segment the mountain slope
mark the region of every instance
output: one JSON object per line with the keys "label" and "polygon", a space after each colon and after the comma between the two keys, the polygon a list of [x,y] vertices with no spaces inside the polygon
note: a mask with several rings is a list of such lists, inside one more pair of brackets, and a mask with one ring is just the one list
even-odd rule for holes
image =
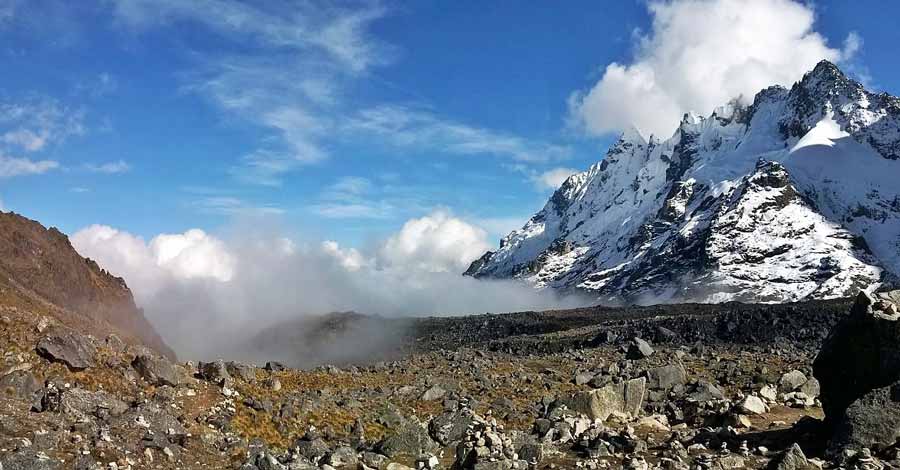
{"label": "mountain slope", "polygon": [[775,86],[759,92],[751,106],[733,102],[717,109],[707,118],[687,113],[672,138],[644,138],[635,130],[624,133],[602,161],[568,179],[533,218],[503,239],[499,249],[474,262],[466,274],[478,277],[520,278],[540,288],[580,289],[596,293],[603,300],[637,302],[688,300],[705,301],[788,301],[849,295],[863,285],[897,277],[900,267],[900,98],[869,92],[825,60],[790,89]]}
{"label": "mountain slope", "polygon": [[123,279],[115,277],[99,267],[93,260],[83,258],[74,250],[66,236],[54,228],[47,229],[37,222],[13,213],[0,213],[0,300],[0,305],[8,307],[23,307],[27,310],[51,315],[77,329],[98,336],[115,333],[134,343],[142,343],[171,358],[175,356],[134,303],[132,294]]}

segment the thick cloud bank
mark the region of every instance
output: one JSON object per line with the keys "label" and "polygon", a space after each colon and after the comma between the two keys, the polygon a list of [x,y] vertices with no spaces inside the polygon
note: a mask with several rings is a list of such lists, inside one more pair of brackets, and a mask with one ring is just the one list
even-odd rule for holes
{"label": "thick cloud bank", "polygon": [[261,330],[288,321],[294,321],[310,315],[341,311],[353,311],[390,317],[499,312],[581,305],[583,299],[561,299],[551,292],[539,292],[517,282],[482,281],[460,276],[461,269],[485,249],[484,231],[442,210],[409,222],[370,253],[343,247],[335,242],[295,243],[276,234],[247,236],[225,242],[197,229],[180,234],[162,234],[147,242],[131,234],[105,226],[93,225],[74,234],[72,242],[81,255],[95,259],[110,272],[124,277],[149,318],[170,345],[186,360],[241,354],[239,346]]}
{"label": "thick cloud bank", "polygon": [[587,133],[596,135],[623,130],[633,125],[644,134],[668,138],[685,112],[696,111],[705,114],[735,98],[749,100],[762,88],[775,84],[789,86],[821,60],[846,61],[859,49],[860,39],[855,33],[847,37],[843,50],[828,47],[824,37],[814,31],[815,14],[812,6],[790,0],[680,0],[670,2],[652,1],[647,5],[653,20],[650,33],[644,35],[636,31],[635,58],[631,64],[610,63],[606,68],[601,80],[587,91],[575,93],[569,100],[573,121]]}

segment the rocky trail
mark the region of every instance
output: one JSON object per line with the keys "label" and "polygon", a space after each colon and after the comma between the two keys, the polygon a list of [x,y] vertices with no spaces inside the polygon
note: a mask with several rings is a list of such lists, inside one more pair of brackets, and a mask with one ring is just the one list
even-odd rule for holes
{"label": "rocky trail", "polygon": [[[900,434],[900,412],[894,392],[900,373],[897,350],[897,293],[838,300],[776,305],[730,304],[611,308],[406,320],[393,359],[298,370],[273,362],[256,365],[225,361],[176,363],[142,346],[128,345],[113,334],[101,339],[79,333],[50,318],[14,306],[0,309],[0,469],[232,468],[245,470],[355,468],[365,469],[446,468],[506,469],[517,468],[782,468],[891,468],[900,466],[895,440]],[[329,318],[322,324],[346,326],[355,321],[402,322],[355,315],[336,322]]]}

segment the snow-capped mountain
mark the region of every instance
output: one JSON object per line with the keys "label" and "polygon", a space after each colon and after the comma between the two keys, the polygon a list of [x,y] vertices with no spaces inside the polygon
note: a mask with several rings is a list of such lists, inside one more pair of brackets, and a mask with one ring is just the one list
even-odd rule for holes
{"label": "snow-capped mountain", "polygon": [[848,295],[863,286],[894,279],[900,274],[900,98],[870,92],[824,60],[789,90],[776,85],[759,92],[750,106],[736,101],[715,110],[708,118],[687,113],[672,138],[644,138],[635,130],[624,133],[602,161],[565,181],[543,208],[521,228],[502,238],[499,249],[476,260],[465,274],[477,277],[520,278],[540,288],[578,289],[594,292],[600,299],[625,302],[692,301],[787,301]]}

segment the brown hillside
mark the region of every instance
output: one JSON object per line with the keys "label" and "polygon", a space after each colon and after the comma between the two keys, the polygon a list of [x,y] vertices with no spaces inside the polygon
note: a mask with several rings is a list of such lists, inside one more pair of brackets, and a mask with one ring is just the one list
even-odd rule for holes
{"label": "brown hillside", "polygon": [[102,336],[109,333],[116,333],[133,342],[142,343],[173,359],[175,354],[164,342],[136,305],[131,292],[123,279],[110,274],[92,260],[81,257],[74,249],[65,235],[55,228],[47,229],[39,223],[16,214],[0,212],[0,303],[16,305],[25,303],[33,307],[40,303],[41,310],[86,333]]}

